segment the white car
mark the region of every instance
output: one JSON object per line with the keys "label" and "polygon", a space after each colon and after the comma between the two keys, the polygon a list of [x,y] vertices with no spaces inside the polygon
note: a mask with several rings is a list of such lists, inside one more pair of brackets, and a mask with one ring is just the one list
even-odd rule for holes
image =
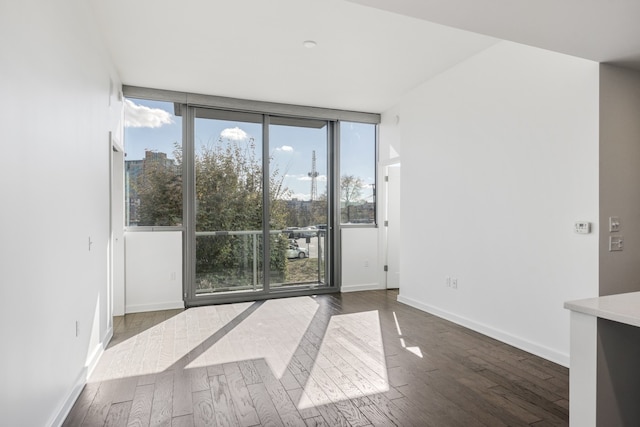
{"label": "white car", "polygon": [[308,257],[308,249],[306,248],[302,248],[291,245],[290,244],[288,248],[286,251],[286,257],[290,259],[297,258],[303,259]]}

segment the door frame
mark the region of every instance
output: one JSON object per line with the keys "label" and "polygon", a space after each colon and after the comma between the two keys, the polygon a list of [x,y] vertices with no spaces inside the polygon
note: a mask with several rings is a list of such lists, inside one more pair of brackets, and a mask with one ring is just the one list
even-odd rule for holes
{"label": "door frame", "polygon": [[124,263],[125,257],[124,248],[124,149],[119,139],[110,130],[109,135],[109,236],[108,286],[108,312],[115,316],[125,315],[125,290]]}
{"label": "door frame", "polygon": [[[401,170],[401,161],[398,159],[394,159],[387,162],[381,167],[383,170],[385,186],[384,196],[384,200],[382,204],[383,214],[383,223],[381,239],[382,244],[381,249],[385,268],[383,272],[384,276],[382,281],[385,285],[385,289],[399,289],[399,282],[397,287],[389,287],[389,275],[393,273],[391,270],[389,260],[389,228],[388,223],[389,219],[390,195],[390,189],[388,177],[390,168],[397,168]],[[397,208],[400,209],[401,205],[399,202]],[[401,183],[397,190],[400,191]],[[396,221],[400,222],[399,217]],[[399,234],[396,238],[400,239]],[[399,193],[397,197],[401,197]]]}

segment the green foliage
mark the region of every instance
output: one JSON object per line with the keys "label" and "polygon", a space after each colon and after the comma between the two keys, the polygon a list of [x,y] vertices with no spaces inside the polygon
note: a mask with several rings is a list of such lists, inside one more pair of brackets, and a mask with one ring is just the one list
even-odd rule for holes
{"label": "green foliage", "polygon": [[196,199],[197,203],[196,226],[196,231],[225,230],[229,231],[242,230],[262,230],[262,168],[261,161],[257,158],[255,142],[251,140],[245,147],[241,147],[239,142],[219,140],[217,144],[210,146],[203,146],[195,156],[196,176]]}
{"label": "green foliage", "polygon": [[182,183],[181,168],[172,161],[165,159],[144,160],[142,172],[134,184],[140,202],[138,226],[173,226],[182,224]]}
{"label": "green foliage", "polygon": [[[196,244],[196,270],[198,275],[223,274],[226,278],[222,281],[227,285],[249,285],[253,278],[253,264],[255,255],[259,273],[262,271],[263,188],[261,151],[253,139],[246,141],[239,141],[219,139],[215,144],[201,147],[195,157],[196,175],[196,231],[250,231],[255,232],[247,235],[217,236],[210,238],[198,238]],[[272,229],[284,229],[285,217],[279,198],[283,192],[282,183],[278,170],[274,170],[269,178],[271,210],[268,223]],[[286,258],[284,254],[287,242],[272,235],[270,242],[270,271],[284,273],[286,266]],[[254,256],[254,243],[256,247]]]}
{"label": "green foliage", "polygon": [[[262,284],[263,256],[263,185],[261,147],[257,147],[253,139],[238,141],[219,138],[215,143],[201,146],[195,155],[196,231],[232,232],[228,235],[200,236],[196,237],[196,272],[199,289],[253,287],[254,260],[258,271],[258,286]],[[182,221],[182,148],[177,144],[173,156],[175,161],[159,155],[146,157],[140,175],[136,180],[135,189],[140,200],[139,214],[140,220],[139,225],[180,225]],[[326,222],[327,201],[325,193],[307,209],[292,209],[286,200],[289,190],[283,186],[284,175],[275,167],[268,178],[270,205],[269,226],[271,230],[280,230],[295,224],[300,226]],[[283,283],[287,280],[287,260],[285,254],[289,244],[287,234],[270,234],[269,270],[272,282]]]}

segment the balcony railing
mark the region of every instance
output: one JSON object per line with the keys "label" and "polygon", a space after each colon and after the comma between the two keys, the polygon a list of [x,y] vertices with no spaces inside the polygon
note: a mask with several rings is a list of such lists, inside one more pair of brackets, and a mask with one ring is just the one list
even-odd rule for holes
{"label": "balcony railing", "polygon": [[[263,289],[263,277],[262,230],[244,230],[240,231],[196,231],[196,294],[243,291],[259,291]],[[318,229],[314,230],[296,230],[298,239],[289,239],[292,230],[270,230],[271,242],[271,254],[266,258],[270,266],[270,288],[306,285],[315,286],[324,284],[324,246],[326,230]],[[206,243],[203,239],[213,239]],[[301,249],[296,249],[298,245]]]}

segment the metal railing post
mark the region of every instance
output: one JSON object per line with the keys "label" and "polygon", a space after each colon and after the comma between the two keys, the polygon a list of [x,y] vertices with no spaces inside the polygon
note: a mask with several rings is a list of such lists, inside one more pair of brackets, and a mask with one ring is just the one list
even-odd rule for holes
{"label": "metal railing post", "polygon": [[318,261],[317,278],[318,283],[322,283],[321,280],[321,261],[323,253],[322,251],[321,236],[321,231],[318,231],[316,235],[318,241],[317,242],[317,253],[318,251],[317,257]]}
{"label": "metal railing post", "polygon": [[253,287],[255,292],[257,289],[257,273],[258,275],[257,258],[258,254],[257,249],[257,234],[252,234],[253,246]]}

